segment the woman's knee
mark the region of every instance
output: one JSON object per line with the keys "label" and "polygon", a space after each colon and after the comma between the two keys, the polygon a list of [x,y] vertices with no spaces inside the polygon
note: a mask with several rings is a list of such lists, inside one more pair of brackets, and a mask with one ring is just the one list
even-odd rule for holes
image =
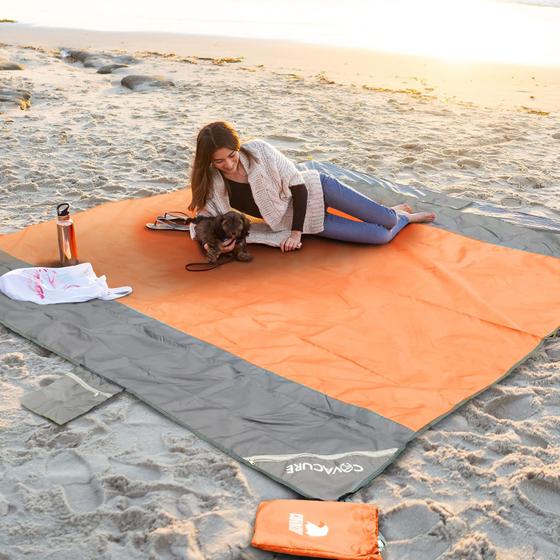
{"label": "woman's knee", "polygon": [[394,237],[391,230],[387,229],[382,226],[375,225],[375,227],[369,228],[366,238],[366,243],[374,245],[383,245],[389,243]]}
{"label": "woman's knee", "polygon": [[390,224],[389,228],[393,228],[394,227],[398,224],[399,218],[399,217],[395,209],[391,208],[387,208],[387,210],[389,210],[391,215],[389,219],[394,223]]}

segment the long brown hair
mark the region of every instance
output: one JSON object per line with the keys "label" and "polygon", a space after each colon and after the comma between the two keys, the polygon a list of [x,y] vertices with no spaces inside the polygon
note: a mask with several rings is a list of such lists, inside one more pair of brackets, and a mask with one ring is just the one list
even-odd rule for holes
{"label": "long brown hair", "polygon": [[241,151],[248,157],[250,162],[257,160],[250,152],[241,146],[240,138],[238,134],[231,124],[223,121],[216,121],[205,126],[198,132],[196,148],[191,177],[192,200],[188,210],[198,210],[204,207],[211,193],[212,185],[212,178],[211,169],[212,157],[216,150],[223,148],[227,148],[233,151]]}

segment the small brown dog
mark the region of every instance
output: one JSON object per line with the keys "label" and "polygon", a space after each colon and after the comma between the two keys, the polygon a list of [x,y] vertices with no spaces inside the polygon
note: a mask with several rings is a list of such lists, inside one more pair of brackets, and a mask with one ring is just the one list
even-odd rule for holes
{"label": "small brown dog", "polygon": [[232,254],[236,260],[248,262],[254,258],[248,253],[246,240],[251,224],[246,216],[236,211],[230,211],[214,217],[206,217],[200,216],[196,218],[196,237],[205,249],[210,263],[216,263],[221,253],[221,245],[226,241],[235,239],[236,243],[234,248]]}

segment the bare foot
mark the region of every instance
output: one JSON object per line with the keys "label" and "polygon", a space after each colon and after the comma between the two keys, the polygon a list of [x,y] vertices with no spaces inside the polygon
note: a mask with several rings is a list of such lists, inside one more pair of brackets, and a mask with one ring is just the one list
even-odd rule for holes
{"label": "bare foot", "polygon": [[413,210],[411,206],[405,203],[391,207],[393,208],[391,209],[409,214],[413,213]]}
{"label": "bare foot", "polygon": [[415,213],[408,214],[409,222],[412,223],[419,223],[432,222],[436,219],[436,214],[432,212],[417,212]]}

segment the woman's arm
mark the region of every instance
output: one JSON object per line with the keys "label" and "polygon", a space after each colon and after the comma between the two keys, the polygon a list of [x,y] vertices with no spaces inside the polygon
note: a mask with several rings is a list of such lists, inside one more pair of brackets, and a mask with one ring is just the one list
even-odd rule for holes
{"label": "woman's arm", "polygon": [[302,247],[301,241],[304,223],[307,210],[307,204],[308,192],[305,184],[291,186],[290,190],[292,194],[293,206],[293,212],[292,227],[290,235],[283,240],[279,248],[284,252],[292,251]]}
{"label": "woman's arm", "polygon": [[290,187],[293,203],[293,210],[292,231],[297,231],[302,232],[307,210],[308,191],[304,183],[299,185],[295,185]]}
{"label": "woman's arm", "polygon": [[268,225],[264,223],[252,223],[249,233],[247,237],[247,242],[251,244],[263,244],[280,248],[282,243],[290,234],[290,230],[272,231]]}
{"label": "woman's arm", "polygon": [[280,189],[279,196],[285,199],[292,198],[293,208],[292,226],[291,231],[288,235],[284,234],[284,238],[280,242],[279,247],[283,252],[287,252],[302,248],[301,240],[305,218],[307,212],[308,196],[308,191],[304,181],[303,176],[292,161],[285,156],[278,150],[269,144],[263,141],[259,141],[260,148],[269,165],[277,170],[280,181]]}

